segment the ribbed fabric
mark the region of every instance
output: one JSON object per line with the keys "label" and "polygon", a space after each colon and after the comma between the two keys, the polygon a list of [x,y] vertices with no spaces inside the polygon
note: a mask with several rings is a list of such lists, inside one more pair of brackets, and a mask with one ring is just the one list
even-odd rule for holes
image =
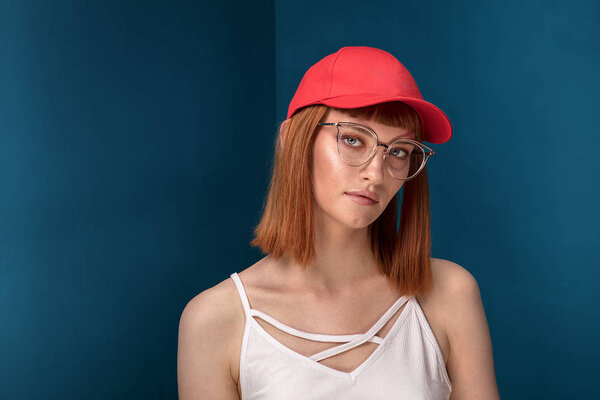
{"label": "ribbed fabric", "polygon": [[[237,288],[244,310],[246,319],[240,357],[240,383],[242,400],[342,399],[347,400],[381,399],[408,400],[448,400],[452,388],[439,346],[422,310],[415,297],[401,296],[376,323],[373,327],[363,334],[341,335],[329,335],[304,332],[288,326],[260,311],[251,308],[243,285],[237,273],[232,273],[231,277]],[[292,335],[315,341],[344,343],[308,357],[289,348],[275,339],[253,317],[258,317],[279,329]],[[343,372],[324,365],[319,361],[363,344],[368,341],[378,343],[378,347],[363,363],[351,372]],[[374,336],[406,302],[405,307],[385,337]]]}

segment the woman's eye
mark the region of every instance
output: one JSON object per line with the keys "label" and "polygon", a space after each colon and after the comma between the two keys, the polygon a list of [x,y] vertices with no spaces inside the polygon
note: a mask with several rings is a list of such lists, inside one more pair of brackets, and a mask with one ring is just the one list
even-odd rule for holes
{"label": "woman's eye", "polygon": [[397,158],[402,159],[406,158],[409,154],[407,151],[401,148],[395,148],[390,150],[390,154]]}
{"label": "woman's eye", "polygon": [[356,147],[360,146],[361,143],[359,139],[355,137],[350,136],[346,136],[342,138],[345,142],[345,143],[349,145],[349,146]]}

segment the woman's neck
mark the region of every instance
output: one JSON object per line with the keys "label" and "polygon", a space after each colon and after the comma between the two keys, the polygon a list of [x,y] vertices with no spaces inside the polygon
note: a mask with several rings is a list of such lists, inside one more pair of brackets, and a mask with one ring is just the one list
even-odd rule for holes
{"label": "woman's neck", "polygon": [[378,269],[368,240],[367,229],[347,229],[330,232],[317,231],[315,237],[315,257],[305,270],[288,256],[284,256],[281,265],[287,281],[296,285],[325,295],[351,291],[356,288],[375,279],[379,280],[384,276]]}

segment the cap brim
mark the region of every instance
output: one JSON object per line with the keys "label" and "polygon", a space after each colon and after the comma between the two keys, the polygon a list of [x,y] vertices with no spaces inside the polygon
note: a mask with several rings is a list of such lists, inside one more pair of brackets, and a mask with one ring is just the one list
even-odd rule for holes
{"label": "cap brim", "polygon": [[441,109],[429,102],[411,97],[393,96],[395,97],[367,96],[363,96],[357,100],[357,95],[351,96],[340,96],[327,99],[318,102],[318,104],[323,104],[331,107],[342,108],[356,108],[394,101],[399,101],[407,104],[413,108],[420,115],[423,128],[423,140],[431,143],[438,144],[447,142],[452,136],[453,129],[449,119]]}

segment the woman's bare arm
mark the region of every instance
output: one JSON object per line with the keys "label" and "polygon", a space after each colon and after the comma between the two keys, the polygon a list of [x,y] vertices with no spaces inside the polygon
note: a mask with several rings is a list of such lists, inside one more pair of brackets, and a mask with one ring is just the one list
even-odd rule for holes
{"label": "woman's bare arm", "polygon": [[447,261],[447,265],[453,273],[447,274],[449,281],[447,320],[447,331],[450,347],[447,369],[452,385],[451,400],[466,400],[470,399],[491,400],[500,399],[495,373],[490,333],[478,285],[474,277],[465,269],[454,263]]}
{"label": "woman's bare arm", "polygon": [[231,320],[224,311],[227,303],[222,290],[218,288],[210,288],[194,297],[186,306],[180,317],[178,343],[177,366],[178,391],[180,400],[205,400],[209,399],[230,400],[239,400],[236,383],[231,375],[230,362],[231,358],[228,334],[233,331],[231,327]]}

